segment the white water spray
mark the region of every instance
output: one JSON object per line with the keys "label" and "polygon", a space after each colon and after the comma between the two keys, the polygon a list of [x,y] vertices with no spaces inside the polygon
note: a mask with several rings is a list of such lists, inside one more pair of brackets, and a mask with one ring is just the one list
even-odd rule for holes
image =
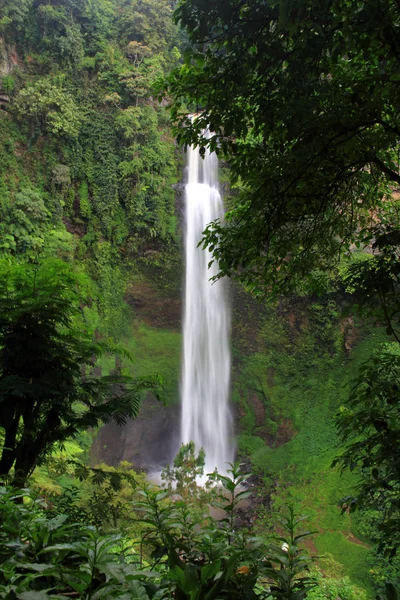
{"label": "white water spray", "polygon": [[227,463],[233,461],[233,450],[231,442],[231,416],[229,408],[230,372],[230,347],[229,342],[230,320],[230,307],[227,295],[227,284],[222,280],[212,283],[210,279],[217,271],[217,267],[214,263],[209,270],[208,265],[212,258],[210,252],[197,247],[206,226],[212,221],[223,216],[224,208],[218,188],[218,161],[215,153],[206,152],[204,159],[200,157],[199,150],[191,148],[188,151],[188,182],[186,186],[186,267],[185,310],[183,334],[182,411],[181,422],[181,440],[184,445],[193,440],[197,452],[203,447],[206,457],[205,474],[217,467],[220,473],[226,472]]}

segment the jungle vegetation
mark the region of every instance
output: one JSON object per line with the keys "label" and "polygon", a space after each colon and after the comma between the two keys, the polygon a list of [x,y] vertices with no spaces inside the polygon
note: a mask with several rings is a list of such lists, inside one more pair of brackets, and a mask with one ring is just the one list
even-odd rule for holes
{"label": "jungle vegetation", "polygon": [[[247,0],[0,0],[0,419],[2,454],[0,461],[0,597],[35,599],[71,597],[161,599],[266,598],[368,600],[373,597],[372,585],[381,598],[397,598],[399,515],[398,209],[394,192],[398,181],[398,4],[393,0],[358,1]],[[242,289],[277,306],[264,308],[256,338],[247,333],[254,325],[241,319],[235,358],[240,372],[233,384],[241,430],[239,451],[247,470],[255,468],[258,494],[280,510],[277,519],[259,502],[257,523],[249,529],[241,524],[239,502],[249,494],[238,486],[252,477],[233,464],[229,474],[218,478],[224,494],[197,488],[194,475],[202,470],[202,455],[184,447],[164,477],[181,488],[178,503],[172,489],[159,490],[125,463],[116,468],[89,463],[89,453],[97,425],[111,420],[121,424],[135,415],[144,392],[161,388],[156,366],[162,339],[169,375],[175,368],[171,347],[179,359],[179,336],[157,337],[153,328],[139,330],[147,345],[144,357],[124,349],[121,339],[136,350],[133,312],[126,302],[127,280],[152,278],[176,295],[180,285],[180,226],[174,188],[181,178],[182,158],[175,142],[206,144],[200,133],[206,124],[216,133],[210,144],[224,160],[231,180],[227,223],[213,223],[205,233],[204,243],[212,248],[222,273],[238,278],[244,304],[252,302]],[[345,520],[357,508],[360,554],[373,546],[372,579],[364,582],[365,566],[354,560],[350,580],[331,557],[315,565],[301,543],[309,538],[295,505],[306,487],[327,474],[315,457],[327,456],[329,464],[338,453],[337,463],[356,474],[345,494],[334,493],[334,509],[341,496]],[[360,328],[385,327],[392,340],[367,351],[369,360],[356,371],[349,401],[340,409],[335,433],[331,416],[347,391],[338,391],[344,357],[339,316],[344,304],[353,316],[358,306]],[[297,327],[288,327],[288,303],[296,307],[308,293],[307,318]],[[331,531],[332,512],[315,519],[340,554],[349,547]],[[219,525],[202,509],[210,502],[221,505],[229,516]],[[280,422],[299,428],[288,444],[278,445]],[[250,401],[255,397],[269,412],[262,423]],[[164,382],[168,402],[176,395],[177,382]],[[314,379],[327,377],[320,388]]]}
{"label": "jungle vegetation", "polygon": [[[368,365],[362,366],[347,408],[343,408],[337,422],[341,436],[348,444],[346,452],[334,462],[363,474],[357,497],[344,506],[366,506],[381,513],[382,544],[394,555],[399,533],[400,435],[398,381],[396,370],[399,338],[396,329],[398,321],[398,258],[399,236],[396,187],[399,182],[398,80],[400,71],[399,46],[400,5],[394,0],[378,0],[370,2],[314,1],[271,2],[231,0],[212,5],[201,0],[181,0],[174,17],[188,33],[192,46],[182,67],[175,69],[166,86],[173,96],[173,115],[180,127],[177,134],[182,143],[209,145],[228,161],[238,192],[225,223],[213,222],[206,230],[202,243],[213,251],[222,276],[234,274],[260,297],[287,294],[302,287],[314,291],[324,284],[324,273],[331,273],[343,255],[347,256],[347,284],[351,279],[354,291],[364,295],[364,302],[379,305],[393,343],[384,344]],[[370,249],[362,262],[352,259],[355,248]],[[201,134],[207,124],[216,135],[209,141]],[[199,107],[194,119],[189,119],[187,105]]]}

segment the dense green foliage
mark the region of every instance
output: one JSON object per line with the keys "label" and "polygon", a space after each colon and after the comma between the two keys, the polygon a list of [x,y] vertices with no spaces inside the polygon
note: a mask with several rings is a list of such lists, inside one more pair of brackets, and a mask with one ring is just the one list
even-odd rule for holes
{"label": "dense green foliage", "polygon": [[[226,0],[210,7],[206,0],[181,0],[175,16],[188,33],[193,45],[184,65],[172,74],[168,87],[173,95],[173,114],[181,127],[178,134],[181,141],[208,144],[200,133],[207,124],[216,133],[209,143],[229,161],[234,181],[239,182],[239,196],[228,216],[226,224],[215,223],[206,230],[205,243],[213,249],[221,274],[237,272],[243,280],[260,291],[279,294],[307,281],[315,287],[312,270],[328,268],[353,242],[367,243],[371,238],[371,209],[375,212],[372,224],[386,208],[385,195],[389,194],[389,184],[398,184],[397,147],[399,136],[399,108],[398,81],[400,70],[397,48],[400,14],[396,0],[373,0],[366,2],[299,0],[265,2],[261,0]],[[199,112],[191,123],[187,117],[187,104],[198,107]]]}
{"label": "dense green foliage", "polygon": [[159,249],[159,243],[174,245],[176,226],[172,185],[178,176],[177,161],[165,111],[152,97],[152,86],[179,58],[177,31],[171,20],[171,4],[162,0],[57,2],[51,3],[30,0],[16,3],[3,0],[0,35],[1,54],[4,64],[0,70],[0,88],[10,97],[5,112],[0,112],[5,163],[11,170],[1,174],[2,251],[18,254],[42,250],[46,239],[55,230],[67,229],[81,235],[80,255],[97,259],[97,245],[105,239],[111,241],[119,256]]}
{"label": "dense green foliage", "polygon": [[[15,506],[8,495],[5,505],[16,528],[1,560],[8,566],[1,582],[9,595],[72,593],[88,597],[171,597],[172,591],[184,598],[223,593],[228,597],[266,593],[261,577],[275,582],[275,597],[304,597],[306,581],[298,583],[297,596],[289,596],[290,578],[303,563],[303,552],[293,542],[288,555],[277,545],[271,567],[261,560],[266,550],[239,528],[233,532],[234,513],[220,527],[203,515],[209,497],[198,490],[193,471],[203,462],[182,450],[165,478],[177,484],[185,502],[170,503],[165,491],[149,490],[138,499],[134,486],[145,478],[122,467],[88,466],[90,447],[96,431],[78,431],[108,417],[102,401],[109,395],[98,376],[117,372],[146,378],[157,371],[166,376],[165,397],[170,404],[178,399],[180,345],[179,320],[170,299],[179,305],[181,261],[173,185],[180,177],[180,164],[164,105],[154,99],[159,79],[179,63],[180,50],[188,44],[171,20],[173,0],[0,0],[0,252],[8,264],[20,263],[21,282],[50,257],[64,260],[60,275],[43,270],[37,297],[29,299],[29,287],[21,284],[5,326],[23,317],[30,326],[49,325],[48,350],[40,370],[56,404],[64,410],[56,435],[76,434],[60,447],[49,434],[30,481],[43,499]],[[371,54],[396,20],[391,2],[358,3],[342,2],[274,2],[221,0],[217,3],[190,0],[180,3],[178,17],[189,22],[195,44],[187,54],[200,60],[195,70],[187,62],[174,84],[174,91],[207,110],[196,123],[177,135],[187,141],[206,120],[213,126],[236,180],[228,229],[210,230],[209,239],[221,235],[228,262],[219,264],[224,272],[237,264],[246,283],[257,281],[256,290],[326,288],[329,276],[314,267],[331,265],[331,256],[368,214],[368,206],[387,189],[386,176],[397,172],[390,152],[397,133],[386,128],[393,112],[384,113],[384,122],[365,128],[362,120],[371,107],[372,118],[387,108],[387,100],[395,86],[393,52],[367,66]],[[386,202],[373,214],[374,253],[340,266],[340,289],[321,298],[279,300],[276,307],[250,310],[251,300],[240,290],[234,322],[233,394],[239,430],[238,453],[257,471],[258,514],[253,528],[265,535],[271,525],[270,506],[292,502],[312,517],[312,526],[319,530],[314,551],[335,556],[319,562],[315,575],[320,585],[307,594],[312,599],[350,600],[372,598],[369,573],[384,595],[385,580],[398,578],[398,563],[374,556],[367,544],[380,543],[379,514],[371,505],[360,515],[340,512],[336,505],[342,496],[357,495],[355,473],[341,477],[329,465],[341,446],[332,415],[345,401],[350,380],[384,333],[368,331],[366,324],[340,314],[351,293],[365,314],[367,309],[397,336],[397,204]],[[31,459],[33,437],[38,448],[48,416],[46,398],[34,436],[21,417],[15,442],[27,441]],[[26,385],[28,373],[20,373],[26,396],[16,397],[16,407],[41,398],[39,385]],[[94,357],[110,346],[109,340],[122,341],[134,358],[104,353],[95,364]],[[350,39],[364,40],[361,54],[351,47],[346,61],[331,53],[333,47],[341,48]],[[71,313],[65,322],[46,321],[47,307],[63,311],[71,299]],[[32,369],[39,356],[31,338],[23,355],[24,368]],[[50,387],[47,375],[55,354],[72,368],[58,369]],[[62,274],[71,276],[70,285],[59,289],[61,304],[52,305],[59,291],[49,290]],[[267,86],[263,78],[285,52],[290,54]],[[378,30],[369,36],[373,10],[381,10]],[[390,429],[396,406],[389,403],[383,419]],[[350,162],[361,148],[367,169]],[[155,576],[137,573],[139,565],[158,569]],[[392,171],[383,175],[370,150]],[[67,381],[76,385],[75,394],[57,388]],[[344,206],[353,206],[355,221],[345,218]],[[377,99],[373,93],[384,80],[386,93]],[[222,504],[236,505],[227,488]],[[373,474],[369,466],[363,472],[365,487]],[[117,539],[107,535],[115,527],[125,534]],[[307,113],[321,109],[314,122],[307,122]],[[87,362],[83,382],[76,364]],[[8,357],[19,369],[15,346]],[[72,547],[44,549],[55,541]],[[344,94],[335,76],[345,74]],[[344,15],[344,27],[335,29],[339,15]],[[376,312],[378,295],[385,314]],[[310,53],[322,62],[302,60]],[[204,21],[210,32],[195,28]],[[333,135],[338,145],[325,147]],[[78,294],[76,271],[83,292]],[[121,421],[123,406],[114,415]],[[385,223],[375,227],[384,212]],[[327,68],[335,78],[323,76]],[[362,131],[350,136],[361,123]]]}
{"label": "dense green foliage", "polygon": [[[304,600],[307,590],[315,586],[314,579],[306,575],[309,570],[310,560],[299,544],[309,533],[296,531],[303,519],[295,516],[292,510],[280,520],[285,535],[275,541],[276,546],[260,538],[252,538],[244,529],[238,533],[233,529],[234,517],[240,499],[247,493],[237,488],[245,479],[234,465],[230,477],[222,477],[220,490],[215,492],[229,518],[216,522],[204,512],[199,516],[195,510],[196,497],[187,498],[183,501],[173,500],[168,492],[148,486],[138,491],[132,505],[137,515],[136,521],[144,525],[138,539],[127,530],[124,535],[106,534],[73,519],[78,514],[72,510],[73,497],[68,505],[58,503],[56,516],[47,504],[26,492],[17,493],[1,487],[0,520],[2,526],[0,537],[0,557],[2,564],[0,579],[0,593],[2,598],[58,598],[71,595],[87,598],[135,598],[139,600],[177,598],[181,600],[215,600],[219,598],[250,598]],[[264,580],[262,586],[256,583],[261,574]],[[145,549],[147,568],[143,568]]]}
{"label": "dense green foliage", "polygon": [[335,461],[352,470],[357,467],[361,468],[363,477],[358,489],[356,498],[349,498],[344,501],[345,509],[364,508],[374,509],[379,526],[379,539],[381,548],[388,548],[391,554],[395,555],[395,548],[399,545],[400,469],[399,445],[400,407],[398,399],[399,382],[399,345],[392,343],[381,346],[371,361],[363,365],[359,373],[347,406],[341,408],[338,423],[342,437],[346,443],[352,440],[340,458]]}
{"label": "dense green foliage", "polygon": [[0,264],[0,426],[5,430],[0,463],[0,476],[5,477],[14,466],[13,484],[23,486],[38,462],[50,453],[56,443],[60,444],[83,430],[111,420],[121,424],[137,415],[143,389],[157,391],[156,381],[133,380],[127,376],[93,377],[90,372],[100,354],[113,349],[109,345],[92,342],[92,337],[85,329],[79,305],[85,298],[77,276],[68,264],[53,260],[37,266],[28,264],[16,265]]}

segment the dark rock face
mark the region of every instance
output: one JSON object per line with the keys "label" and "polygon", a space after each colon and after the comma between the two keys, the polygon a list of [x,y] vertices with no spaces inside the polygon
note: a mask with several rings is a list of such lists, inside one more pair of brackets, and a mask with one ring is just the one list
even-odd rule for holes
{"label": "dark rock face", "polygon": [[[10,75],[14,69],[18,68],[19,70],[23,70],[23,66],[18,56],[15,46],[6,45],[4,39],[0,35],[0,77],[4,77]],[[1,81],[0,83],[0,90],[2,90]]]}
{"label": "dark rock face", "polygon": [[345,353],[346,351],[346,356],[350,356],[351,352],[356,345],[360,338],[360,332],[355,325],[353,317],[350,316],[342,320],[341,325],[341,329],[343,334]]}
{"label": "dark rock face", "polygon": [[128,422],[127,426],[121,427],[112,423],[105,425],[100,431],[93,445],[91,453],[91,460],[92,464],[103,462],[112,466],[118,466],[121,461],[128,461],[137,469],[142,469],[149,471],[159,469],[172,461],[179,447],[180,408],[178,405],[164,406],[152,396],[150,396],[144,401],[137,419]]}
{"label": "dark rock face", "polygon": [[134,309],[135,316],[151,327],[176,330],[180,330],[181,326],[182,304],[180,296],[178,297],[161,295],[155,284],[149,281],[139,283],[129,283],[126,290],[125,299],[128,304]]}

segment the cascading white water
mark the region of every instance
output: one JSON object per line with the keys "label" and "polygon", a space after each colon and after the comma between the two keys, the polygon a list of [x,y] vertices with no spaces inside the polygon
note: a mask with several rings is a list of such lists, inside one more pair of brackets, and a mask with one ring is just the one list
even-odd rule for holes
{"label": "cascading white water", "polygon": [[212,221],[223,216],[223,203],[218,188],[218,161],[215,153],[206,152],[204,159],[200,158],[199,149],[188,148],[188,182],[186,186],[186,267],[185,310],[183,334],[182,411],[181,420],[181,440],[184,445],[193,440],[197,452],[203,447],[206,458],[205,473],[212,472],[216,466],[221,473],[226,472],[227,463],[233,461],[233,450],[231,442],[231,416],[229,408],[230,372],[230,346],[229,342],[230,322],[230,310],[226,283],[222,280],[213,283],[209,280],[217,271],[217,267],[214,263],[209,270],[208,265],[212,258],[210,252],[197,247],[206,226]]}

